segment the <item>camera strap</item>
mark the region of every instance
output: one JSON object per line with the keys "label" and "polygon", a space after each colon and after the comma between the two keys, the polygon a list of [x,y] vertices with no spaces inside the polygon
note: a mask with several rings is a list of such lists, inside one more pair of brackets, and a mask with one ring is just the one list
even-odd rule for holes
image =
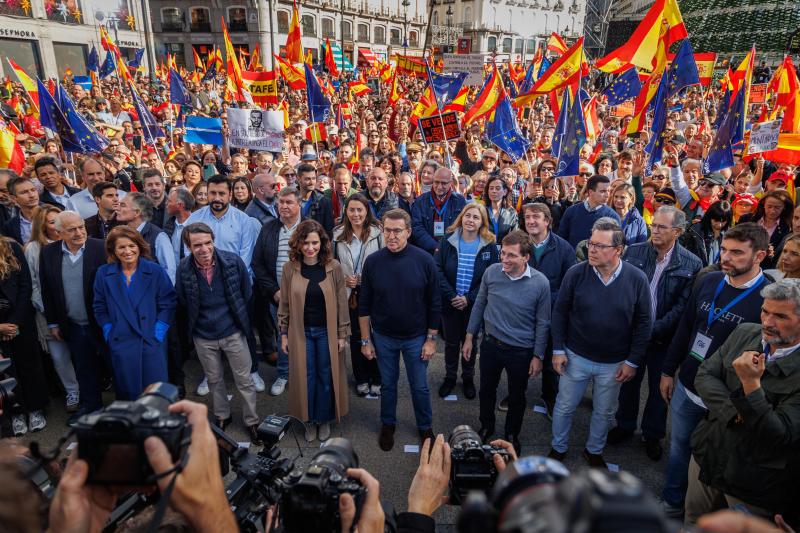
{"label": "camera strap", "polygon": [[153,518],[147,528],[147,533],[157,533],[159,527],[169,504],[170,498],[179,474],[182,472],[188,462],[189,456],[188,448],[173,468],[159,474],[155,475],[151,478],[153,482],[172,474],[172,478],[162,494],[155,511]]}

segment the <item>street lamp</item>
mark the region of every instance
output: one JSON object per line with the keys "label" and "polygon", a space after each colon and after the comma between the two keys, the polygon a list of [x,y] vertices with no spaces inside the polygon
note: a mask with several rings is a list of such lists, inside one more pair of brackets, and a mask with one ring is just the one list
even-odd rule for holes
{"label": "street lamp", "polygon": [[408,9],[410,5],[410,0],[403,0],[401,4],[404,9],[403,13],[404,19],[404,23],[403,28],[404,32],[403,37],[403,47],[405,52],[408,47]]}
{"label": "street lamp", "polygon": [[[453,26],[452,21],[453,13],[452,6],[448,6],[446,13],[446,24],[449,33],[449,29]],[[454,46],[450,44],[450,35],[448,32],[448,42],[446,48],[449,53],[453,52],[452,46]]]}

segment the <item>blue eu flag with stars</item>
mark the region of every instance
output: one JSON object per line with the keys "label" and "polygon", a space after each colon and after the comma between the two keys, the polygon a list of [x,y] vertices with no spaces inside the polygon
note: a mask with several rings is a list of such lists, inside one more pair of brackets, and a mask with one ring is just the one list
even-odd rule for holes
{"label": "blue eu flag with stars", "polygon": [[609,86],[604,89],[602,93],[608,100],[607,105],[612,106],[618,105],[629,99],[635,98],[640,93],[642,86],[636,68],[632,67],[619,75]]}
{"label": "blue eu flag with stars", "polygon": [[37,79],[37,83],[39,98],[40,120],[42,126],[59,135],[64,150],[68,152],[79,153],[84,153],[80,141],[58,104],[41,81]]}
{"label": "blue eu flag with stars", "polygon": [[132,102],[138,116],[143,129],[143,137],[146,143],[150,144],[154,144],[157,138],[166,136],[164,132],[159,126],[156,120],[136,90],[133,84],[129,82],[129,87],[132,97]]}
{"label": "blue eu flag with stars", "polygon": [[309,116],[310,122],[326,122],[330,113],[330,101],[325,97],[318,80],[309,66],[304,63],[306,81],[307,89],[306,87]]}
{"label": "blue eu flag with stars", "polygon": [[101,80],[106,78],[115,72],[116,66],[113,54],[111,52],[107,52],[103,63],[100,68],[99,74]]}
{"label": "blue eu flag with stars", "polygon": [[437,104],[440,110],[453,101],[462,87],[464,82],[468,75],[468,73],[463,72],[440,74],[434,72],[426,66],[429,78],[429,82],[433,90]]}
{"label": "blue eu flag with stars", "polygon": [[170,88],[170,103],[191,107],[192,107],[192,100],[178,72],[176,72],[174,68],[170,68],[169,76]]}
{"label": "blue eu flag with stars", "polygon": [[489,140],[511,157],[515,162],[524,156],[530,144],[530,140],[526,139],[518,127],[512,107],[507,95],[500,102],[494,113],[494,120],[487,122],[486,132]]}
{"label": "blue eu flag with stars", "polygon": [[586,131],[580,97],[577,97],[571,104],[570,91],[566,88],[564,96],[557,129],[554,135],[553,152],[558,155],[558,160],[555,177],[574,176],[579,173],[580,151],[586,141]]}
{"label": "blue eu flag with stars", "polygon": [[741,118],[745,115],[744,88],[741,89],[736,96],[730,108],[724,116],[713,141],[707,157],[704,162],[703,172],[708,173],[718,171],[733,166],[734,162],[732,147],[732,143],[735,139]]}
{"label": "blue eu flag with stars", "polygon": [[108,139],[102,135],[86,120],[82,114],[78,112],[63,86],[59,84],[56,92],[57,102],[63,113],[69,125],[74,132],[80,144],[81,148],[80,153],[97,153],[102,151],[108,147],[109,143]]}

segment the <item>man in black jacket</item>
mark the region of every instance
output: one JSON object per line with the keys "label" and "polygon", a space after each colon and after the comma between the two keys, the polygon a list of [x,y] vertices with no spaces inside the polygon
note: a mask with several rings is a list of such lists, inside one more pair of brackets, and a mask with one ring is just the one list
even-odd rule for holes
{"label": "man in black jacket", "polygon": [[68,199],[74,194],[80,192],[79,188],[74,187],[64,184],[65,178],[63,175],[61,163],[56,158],[49,156],[45,156],[38,159],[34,165],[34,172],[36,176],[43,185],[44,189],[40,197],[41,202],[55,206],[64,211]]}
{"label": "man in black jacket", "polygon": [[663,206],[656,211],[651,225],[652,235],[650,241],[629,246],[622,258],[642,270],[648,276],[653,312],[653,327],[647,349],[645,364],[639,366],[633,379],[623,384],[620,390],[618,409],[616,415],[617,426],[608,433],[608,444],[617,444],[631,437],[636,429],[639,409],[640,390],[646,368],[648,379],[648,394],[641,424],[643,440],[648,457],[656,462],[663,454],[661,442],[666,433],[667,405],[660,394],[661,367],[668,347],[690,295],[694,277],[702,266],[699,259],[680,245],[677,241],[685,225],[685,214],[675,207]]}
{"label": "man in black jacket", "polygon": [[116,220],[116,215],[119,208],[119,195],[117,186],[113,183],[107,182],[102,182],[94,186],[92,193],[98,208],[97,214],[85,219],[86,230],[89,237],[104,240],[107,236],[111,229],[124,223]]}
{"label": "man in black jacket", "polygon": [[32,228],[32,221],[34,211],[40,204],[38,191],[32,179],[24,177],[16,177],[8,180],[8,193],[13,199],[17,206],[17,214],[9,219],[3,227],[3,234],[23,245],[29,240]]}
{"label": "man in black jacket", "polygon": [[326,198],[324,194],[316,190],[316,185],[317,171],[314,165],[308,163],[304,163],[298,166],[297,173],[298,186],[302,197],[301,202],[301,212],[304,219],[312,219],[320,223],[326,231],[330,237],[332,234],[334,223],[332,207],[330,199]]}
{"label": "man in black jacket", "polygon": [[103,240],[88,238],[83,220],[77,212],[65,211],[56,216],[56,226],[63,239],[49,244],[42,249],[40,263],[40,280],[45,317],[54,339],[66,341],[72,356],[80,390],[81,409],[79,415],[94,411],[102,407],[100,379],[103,338],[92,309],[94,280],[97,269],[108,262]]}
{"label": "man in black jacket", "polygon": [[377,220],[382,220],[383,214],[388,211],[399,207],[399,197],[393,192],[388,190],[388,177],[385,171],[381,167],[376,167],[367,175],[366,180],[367,190],[369,203],[374,215]]}

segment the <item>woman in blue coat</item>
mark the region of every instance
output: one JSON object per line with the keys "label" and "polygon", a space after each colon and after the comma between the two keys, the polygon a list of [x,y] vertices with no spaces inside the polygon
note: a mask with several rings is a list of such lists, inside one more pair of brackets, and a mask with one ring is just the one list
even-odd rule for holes
{"label": "woman in blue coat", "polygon": [[627,246],[641,242],[645,242],[648,238],[648,229],[643,217],[635,206],[635,191],[632,185],[626,183],[622,183],[613,189],[611,196],[611,206],[618,215],[622,222],[621,226],[625,236],[625,245]]}
{"label": "woman in blue coat", "polygon": [[109,347],[113,374],[118,400],[132,400],[137,398],[146,386],[154,382],[168,381],[166,332],[172,323],[176,306],[176,293],[165,270],[156,263],[144,258],[150,256],[149,246],[137,231],[126,226],[118,226],[109,233],[105,244],[109,262],[98,269],[94,284],[94,313]]}

